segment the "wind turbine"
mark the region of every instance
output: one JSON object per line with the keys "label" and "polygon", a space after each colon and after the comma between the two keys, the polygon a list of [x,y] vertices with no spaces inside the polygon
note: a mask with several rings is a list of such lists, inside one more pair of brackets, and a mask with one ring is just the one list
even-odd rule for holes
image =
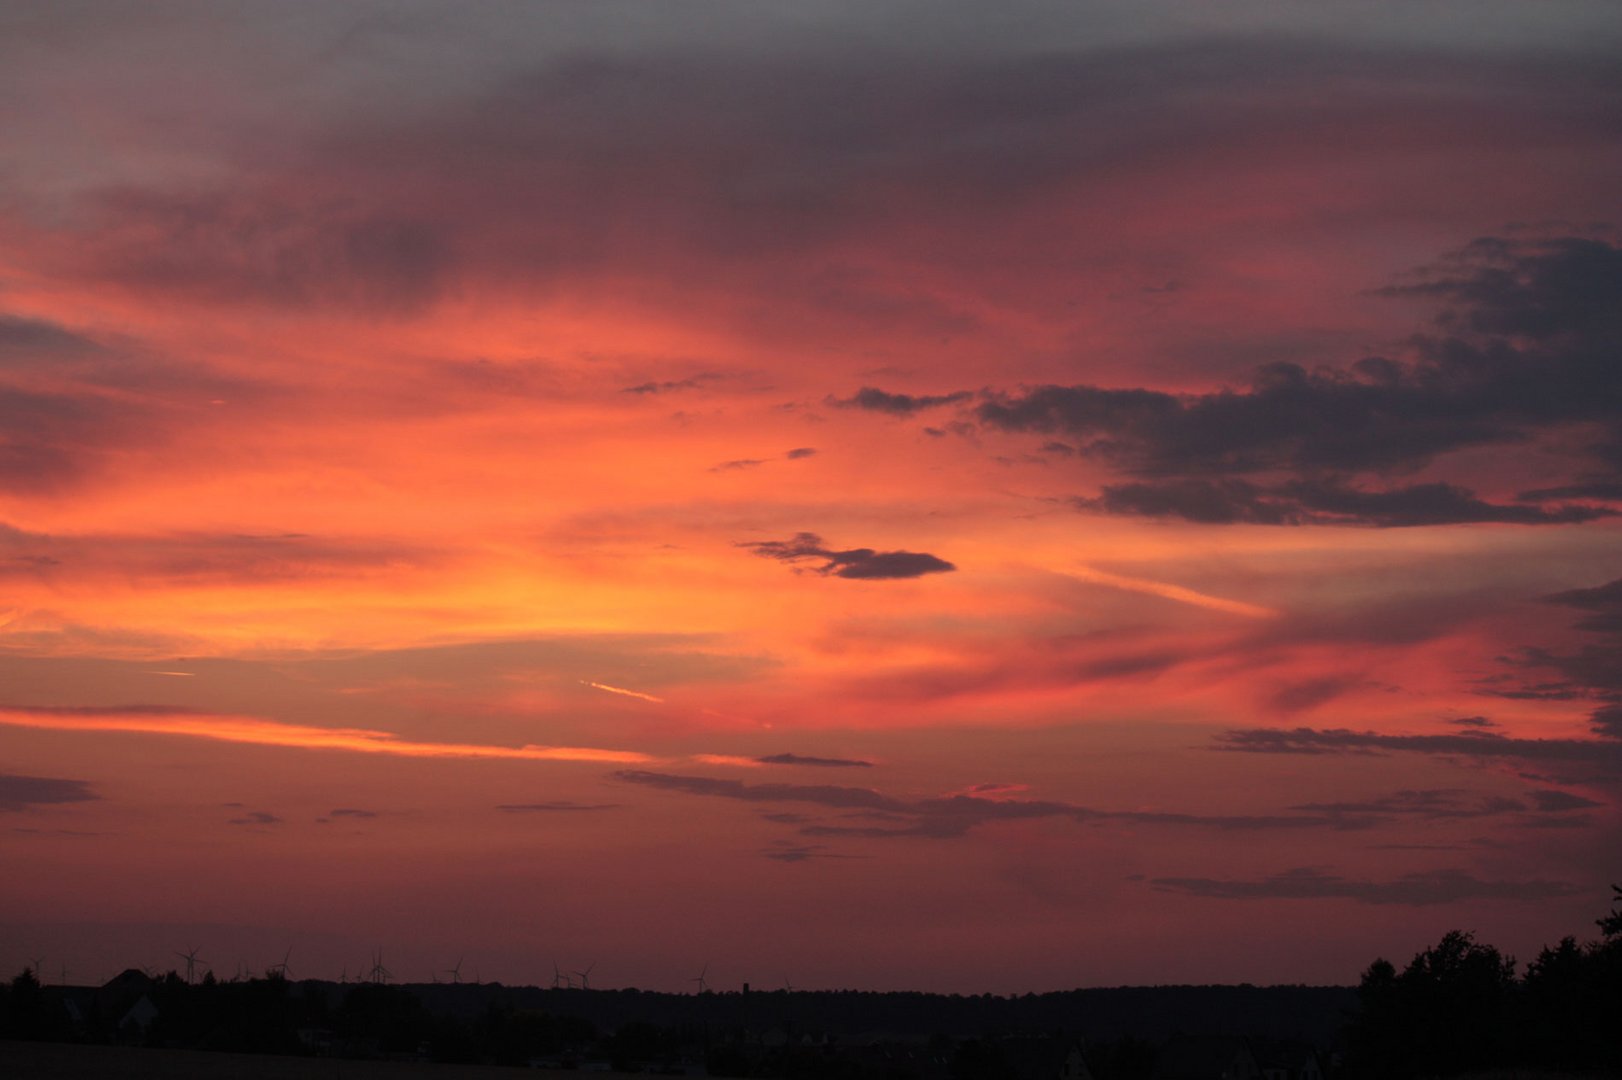
{"label": "wind turbine", "polygon": [[559,968],[554,960],[554,977],[552,983],[552,989],[567,988],[572,987],[572,981]]}
{"label": "wind turbine", "polygon": [[36,981],[43,986],[43,958],[31,958],[30,965],[30,969]]}
{"label": "wind turbine", "polygon": [[381,958],[381,949],[374,953],[373,965],[369,974],[372,982],[381,984],[392,978],[393,974],[384,967]]}
{"label": "wind turbine", "polygon": [[583,971],[575,971],[574,974],[579,976],[581,981],[581,988],[584,990],[589,990],[589,975],[595,966],[595,961]]}
{"label": "wind turbine", "polygon": [[266,977],[277,977],[286,980],[292,972],[288,962],[290,958],[291,950],[291,945],[285,952],[283,961],[279,964],[267,967],[266,972]]}
{"label": "wind turbine", "polygon": [[[174,955],[186,961],[186,982],[189,986],[194,983],[195,975],[195,967],[198,962],[197,954],[199,950],[193,948],[185,952],[175,952]],[[200,963],[209,964],[208,960],[204,960]]]}
{"label": "wind turbine", "polygon": [[457,964],[445,972],[450,975],[453,984],[460,984],[460,969],[465,957],[459,957]]}
{"label": "wind turbine", "polygon": [[708,989],[706,979],[708,967],[707,961],[702,970],[700,975],[688,981],[698,983],[698,988],[697,993],[701,994],[707,992]]}

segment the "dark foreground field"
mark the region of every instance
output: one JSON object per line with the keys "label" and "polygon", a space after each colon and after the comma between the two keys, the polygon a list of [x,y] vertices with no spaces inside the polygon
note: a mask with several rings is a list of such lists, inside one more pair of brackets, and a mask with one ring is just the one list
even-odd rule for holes
{"label": "dark foreground field", "polygon": [[[159,1049],[0,1041],[0,1077],[4,1080],[499,1080],[516,1076],[555,1077],[563,1075],[552,1071],[529,1071],[489,1066],[441,1065],[413,1062],[382,1062],[251,1055]],[[610,1078],[627,1074],[599,1073],[593,1075]]]}

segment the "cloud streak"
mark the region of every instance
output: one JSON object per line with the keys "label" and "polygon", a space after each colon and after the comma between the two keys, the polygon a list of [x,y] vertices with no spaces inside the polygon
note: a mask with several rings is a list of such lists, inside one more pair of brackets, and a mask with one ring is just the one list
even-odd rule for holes
{"label": "cloud streak", "polygon": [[762,756],[754,759],[761,764],[773,765],[806,766],[828,768],[870,768],[874,764],[869,761],[857,759],[821,757],[787,752]]}
{"label": "cloud streak", "polygon": [[406,741],[389,732],[361,729],[325,728],[283,723],[250,717],[196,713],[150,705],[87,708],[21,707],[0,704],[0,725],[70,732],[114,732],[187,737],[223,742],[296,749],[329,750],[398,757],[566,762],[644,763],[656,760],[650,755],[633,751],[594,748],[530,745],[511,747],[479,744]]}
{"label": "cloud streak", "polygon": [[18,812],[35,807],[94,801],[99,799],[86,781],[79,780],[0,773],[0,811]]}
{"label": "cloud streak", "polygon": [[46,583],[110,579],[173,583],[254,585],[381,573],[432,561],[436,556],[423,548],[388,540],[321,537],[293,532],[255,534],[187,532],[142,534],[95,533],[76,535],[53,535],[30,532],[0,523],[0,580],[35,580]]}
{"label": "cloud streak", "polygon": [[787,541],[744,542],[737,545],[751,550],[758,556],[795,564],[810,560],[822,560],[822,565],[811,568],[821,575],[860,580],[883,580],[916,578],[930,574],[949,572],[957,569],[953,564],[931,554],[898,550],[881,552],[868,548],[836,550],[825,547],[821,536],[802,531]]}
{"label": "cloud streak", "polygon": [[1171,583],[1113,573],[1090,567],[1080,567],[1069,571],[1069,575],[1090,582],[1128,591],[1141,593],[1209,609],[1256,619],[1272,618],[1279,614],[1278,610],[1265,606],[1211,595]]}
{"label": "cloud streak", "polygon": [[1492,732],[1472,732],[1452,734],[1394,734],[1346,729],[1320,729],[1300,727],[1292,729],[1232,729],[1215,736],[1216,749],[1234,752],[1317,755],[1322,754],[1369,754],[1407,752],[1491,759],[1570,761],[1622,766],[1622,742],[1593,739],[1532,739],[1516,738]]}
{"label": "cloud streak", "polygon": [[620,696],[628,697],[653,703],[663,704],[665,699],[648,693],[592,681],[582,680],[583,684],[595,689]]}
{"label": "cloud streak", "polygon": [[618,809],[621,804],[613,803],[585,804],[569,801],[550,801],[552,802],[516,804],[498,804],[495,809],[507,813],[527,814],[534,813],[566,813],[591,812]]}
{"label": "cloud streak", "polygon": [[1228,832],[1325,829],[1333,831],[1358,831],[1389,825],[1411,814],[1440,819],[1486,817],[1526,811],[1527,807],[1516,800],[1485,798],[1469,804],[1450,791],[1404,792],[1368,802],[1300,805],[1280,814],[1203,814],[1172,812],[1103,810],[1060,801],[1015,799],[1001,796],[985,797],[964,794],[910,800],[865,787],[771,783],[751,784],[742,781],[627,769],[613,774],[616,780],[668,792],[756,803],[812,805],[843,812],[872,824],[829,823],[790,815],[779,818],[807,836],[879,839],[909,838],[950,839],[964,836],[976,828],[1000,822],[1064,818],[1080,824],[1134,827],[1202,828]]}
{"label": "cloud streak", "polygon": [[1309,867],[1292,869],[1263,879],[1155,878],[1149,882],[1157,890],[1208,898],[1234,900],[1348,900],[1371,905],[1428,906],[1486,899],[1516,901],[1542,900],[1574,895],[1584,890],[1581,886],[1565,882],[1538,880],[1523,881],[1483,880],[1457,868],[1407,874],[1384,882],[1349,879]]}
{"label": "cloud streak", "polygon": [[844,399],[829,398],[826,403],[837,408],[853,409],[880,412],[895,416],[911,416],[920,411],[968,401],[974,396],[965,390],[941,395],[913,395],[887,392],[877,388],[863,386],[852,397]]}

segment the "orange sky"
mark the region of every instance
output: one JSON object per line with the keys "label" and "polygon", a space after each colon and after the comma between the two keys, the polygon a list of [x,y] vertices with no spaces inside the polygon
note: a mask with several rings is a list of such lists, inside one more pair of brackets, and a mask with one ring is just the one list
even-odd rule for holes
{"label": "orange sky", "polygon": [[674,15],[631,5],[229,7],[0,9],[0,333],[0,963],[86,982],[196,946],[223,975],[292,957],[298,975],[335,977],[383,949],[394,972],[421,980],[463,958],[485,978],[528,982],[595,961],[593,984],[679,989],[707,962],[712,982],[1012,992],[1128,982],[1350,982],[1379,953],[1399,959],[1459,926],[1522,956],[1589,925],[1615,876],[1622,766],[1621,367],[1622,253],[1615,227],[1618,18],[1583,3],[1434,5],[1380,22],[1349,2],[1293,13],[1236,3],[1222,21],[1169,4],[1026,6],[1019,20],[946,4],[924,21],[828,2],[795,16],[704,2]]}

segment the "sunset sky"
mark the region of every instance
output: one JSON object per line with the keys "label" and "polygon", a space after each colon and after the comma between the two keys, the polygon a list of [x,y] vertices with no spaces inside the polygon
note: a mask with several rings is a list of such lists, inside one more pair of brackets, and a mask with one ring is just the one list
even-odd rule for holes
{"label": "sunset sky", "polygon": [[1567,933],[1590,938],[1622,870],[1622,18],[1615,0],[914,2],[0,3],[0,968],[87,983],[194,948],[222,976],[288,961],[296,977],[354,976],[378,950],[395,975],[550,983],[554,963],[605,987],[780,986],[1008,993],[1130,982],[1352,982],[1377,954],[1402,962],[1455,927],[1526,959]]}

